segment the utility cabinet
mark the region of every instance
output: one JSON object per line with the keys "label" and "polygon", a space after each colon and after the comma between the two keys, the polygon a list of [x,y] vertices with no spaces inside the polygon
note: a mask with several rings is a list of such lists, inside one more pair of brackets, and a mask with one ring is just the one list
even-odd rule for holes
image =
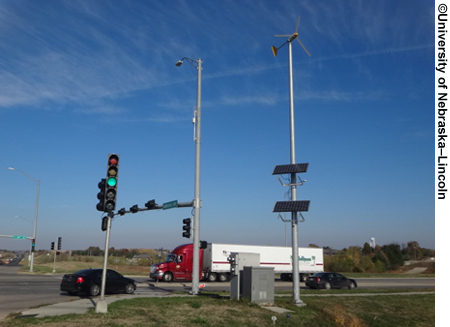
{"label": "utility cabinet", "polygon": [[251,266],[260,266],[260,254],[256,253],[240,253],[232,252],[228,258],[228,260],[230,263],[230,298],[233,299],[239,300],[240,296],[243,292],[242,280],[244,267]]}
{"label": "utility cabinet", "polygon": [[274,267],[251,267],[245,266],[243,271],[242,290],[242,296],[249,298],[251,302],[262,304],[274,304]]}

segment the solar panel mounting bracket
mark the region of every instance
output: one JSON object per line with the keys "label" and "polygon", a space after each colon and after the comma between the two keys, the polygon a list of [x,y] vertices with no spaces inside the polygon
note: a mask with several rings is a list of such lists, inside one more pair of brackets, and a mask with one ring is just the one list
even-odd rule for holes
{"label": "solar panel mounting bracket", "polygon": [[277,178],[281,185],[284,186],[302,186],[305,181],[306,183],[306,180],[302,180],[299,175],[298,177],[297,175],[299,182],[297,183],[288,183],[286,184],[282,182],[280,177]]}

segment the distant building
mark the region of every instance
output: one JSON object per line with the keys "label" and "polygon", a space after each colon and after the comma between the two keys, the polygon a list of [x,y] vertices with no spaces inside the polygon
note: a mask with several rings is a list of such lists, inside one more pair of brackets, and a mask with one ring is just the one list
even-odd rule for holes
{"label": "distant building", "polygon": [[370,243],[369,243],[372,248],[375,249],[376,244],[375,239],[376,238],[372,237],[370,239]]}

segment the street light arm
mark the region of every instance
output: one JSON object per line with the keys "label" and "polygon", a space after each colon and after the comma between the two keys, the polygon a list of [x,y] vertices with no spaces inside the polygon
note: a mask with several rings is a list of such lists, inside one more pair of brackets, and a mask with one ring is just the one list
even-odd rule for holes
{"label": "street light arm", "polygon": [[40,181],[36,179],[31,176],[25,172],[23,170],[11,167],[8,167],[8,170],[17,171],[21,172],[23,174],[28,178],[34,182],[37,183]]}
{"label": "street light arm", "polygon": [[199,61],[200,63],[201,59],[196,60],[186,57],[185,57],[178,61],[177,61],[175,65],[178,67],[181,66],[184,60],[188,61],[194,68],[199,69]]}

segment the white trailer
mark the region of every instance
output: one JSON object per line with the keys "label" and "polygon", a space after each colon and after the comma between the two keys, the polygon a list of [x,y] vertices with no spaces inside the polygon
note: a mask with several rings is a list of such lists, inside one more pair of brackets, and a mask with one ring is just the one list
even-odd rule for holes
{"label": "white trailer", "polygon": [[[232,252],[243,253],[256,253],[260,254],[260,266],[265,267],[273,267],[275,273],[279,273],[282,280],[292,280],[292,247],[268,246],[242,245],[230,244],[208,243],[203,255],[203,272],[205,277],[210,281],[225,281],[229,278],[230,268],[230,264],[227,259]],[[323,248],[298,248],[299,255],[298,259],[300,278],[303,281],[306,276],[319,272],[323,272],[324,267],[323,252]]]}

